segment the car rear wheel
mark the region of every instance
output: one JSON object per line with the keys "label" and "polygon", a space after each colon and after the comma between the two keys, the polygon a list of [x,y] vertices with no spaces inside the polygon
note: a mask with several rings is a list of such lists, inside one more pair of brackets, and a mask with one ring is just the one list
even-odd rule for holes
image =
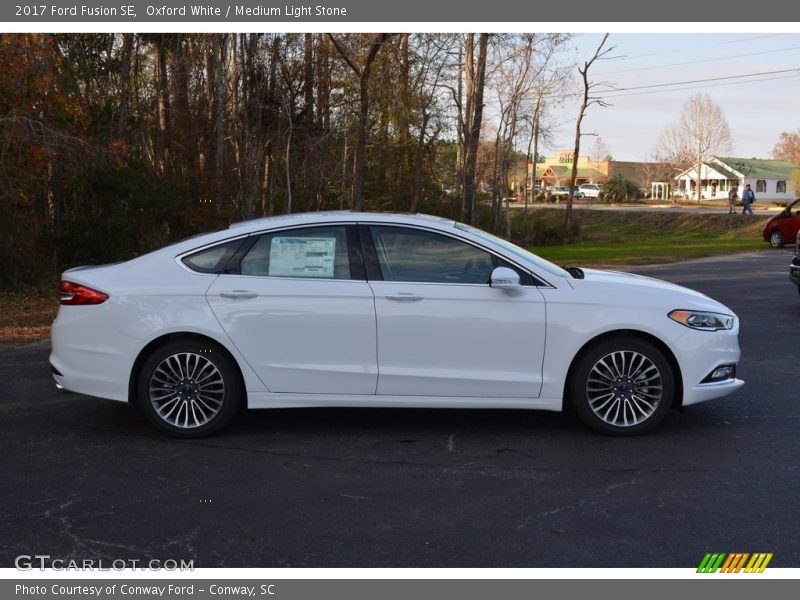
{"label": "car rear wheel", "polygon": [[228,424],[235,415],[242,400],[242,389],[238,373],[228,356],[216,346],[188,340],[172,342],[155,350],[144,362],[138,380],[138,403],[147,418],[160,430],[175,437],[190,438],[206,436],[218,431]]}
{"label": "car rear wheel", "polygon": [[592,347],[580,357],[573,371],[569,386],[569,395],[573,408],[581,420],[594,430],[610,435],[634,435],[653,429],[661,422],[669,411],[675,391],[675,375],[671,366],[661,350],[647,341],[631,337],[622,336],[606,340]]}
{"label": "car rear wheel", "polygon": [[774,248],[778,248],[783,247],[785,242],[783,234],[778,230],[774,230],[770,235],[769,240],[770,246]]}

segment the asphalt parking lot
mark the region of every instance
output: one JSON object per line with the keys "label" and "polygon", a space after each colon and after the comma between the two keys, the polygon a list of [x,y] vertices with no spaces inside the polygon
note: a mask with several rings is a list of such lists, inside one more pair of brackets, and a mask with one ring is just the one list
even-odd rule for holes
{"label": "asphalt parking lot", "polygon": [[47,343],[0,351],[0,414],[2,418],[2,512],[0,518],[0,566],[12,567],[17,554],[45,554],[64,559],[193,559],[198,567],[696,567],[706,552],[774,552],[772,567],[800,567],[800,476],[797,330],[800,297],[788,278],[788,249],[630,270],[693,287],[727,304],[740,315],[742,357],[739,374],[748,384],[733,396],[672,413],[659,431],[642,437],[619,439],[594,435],[569,416],[545,412],[365,409],[249,411],[221,434],[203,441],[177,441],[162,437],[127,405],[56,392],[49,374]]}

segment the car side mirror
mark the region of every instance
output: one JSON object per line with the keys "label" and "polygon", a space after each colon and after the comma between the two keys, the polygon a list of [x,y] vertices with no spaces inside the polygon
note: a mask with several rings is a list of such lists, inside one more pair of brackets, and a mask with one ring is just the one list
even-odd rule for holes
{"label": "car side mirror", "polygon": [[505,291],[511,295],[520,295],[524,292],[524,288],[520,283],[520,278],[517,272],[507,267],[497,267],[492,272],[490,282],[490,287]]}

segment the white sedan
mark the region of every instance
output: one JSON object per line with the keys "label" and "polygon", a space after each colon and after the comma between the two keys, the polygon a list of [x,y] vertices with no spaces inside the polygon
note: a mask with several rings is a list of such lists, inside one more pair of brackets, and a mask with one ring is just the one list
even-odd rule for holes
{"label": "white sedan", "polygon": [[601,189],[598,184],[581,184],[578,189],[582,192],[585,197],[590,198],[600,198]]}
{"label": "white sedan", "polygon": [[51,370],[60,389],[138,405],[153,424],[166,433],[182,437],[209,435],[227,425],[243,405],[249,408],[356,406],[536,409],[561,411],[567,401],[590,427],[609,434],[637,434],[658,425],[670,409],[728,395],[744,384],[735,376],[739,356],[737,316],[725,306],[697,292],[655,279],[614,272],[561,268],[499,238],[454,221],[425,216],[340,212],[299,214],[244,222],[222,231],[191,238],[124,263],[67,270],[60,284],[61,307],[52,328]]}

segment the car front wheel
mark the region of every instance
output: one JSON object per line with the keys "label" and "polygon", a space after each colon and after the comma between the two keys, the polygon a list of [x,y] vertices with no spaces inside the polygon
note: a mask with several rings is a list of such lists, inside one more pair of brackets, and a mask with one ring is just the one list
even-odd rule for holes
{"label": "car front wheel", "polygon": [[238,373],[230,359],[216,346],[188,340],[172,342],[155,350],[145,361],[139,374],[137,400],[146,417],[160,430],[175,437],[190,438],[206,436],[218,431],[228,424],[235,415],[241,402],[242,388]]}
{"label": "car front wheel", "polygon": [[581,420],[594,430],[611,435],[634,435],[653,429],[664,419],[671,406],[675,390],[675,377],[672,367],[661,350],[647,341],[630,337],[616,337],[602,342],[592,347],[580,357],[573,370],[569,388],[569,395],[573,408]]}
{"label": "car front wheel", "polygon": [[769,240],[770,246],[774,248],[778,248],[783,247],[785,242],[783,234],[778,230],[774,230],[770,235]]}

